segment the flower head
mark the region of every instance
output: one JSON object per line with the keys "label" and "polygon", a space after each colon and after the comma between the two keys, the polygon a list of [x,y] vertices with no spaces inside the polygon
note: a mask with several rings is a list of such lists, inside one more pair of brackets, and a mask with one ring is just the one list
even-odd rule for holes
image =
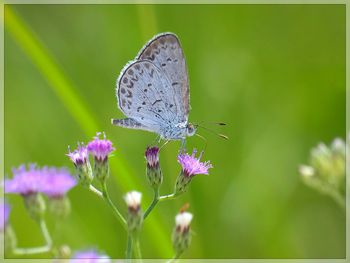
{"label": "flower head", "polygon": [[131,191],[126,194],[124,198],[127,205],[130,210],[138,210],[140,207],[142,195],[140,192],[135,191]]}
{"label": "flower head", "polygon": [[88,250],[84,251],[79,251],[74,254],[71,262],[82,263],[107,263],[111,262],[110,258],[106,255],[104,254],[100,254],[94,250]]}
{"label": "flower head", "polygon": [[15,193],[23,195],[28,195],[37,193],[42,191],[43,182],[42,181],[42,175],[40,169],[34,165],[30,165],[28,169],[26,169],[25,165],[22,165],[18,168],[13,170],[14,177],[11,179],[5,179],[5,193]]}
{"label": "flower head", "polygon": [[153,147],[147,147],[145,154],[146,159],[147,161],[147,165],[149,168],[153,168],[158,166],[159,164],[159,148],[155,146]]}
{"label": "flower head", "polygon": [[106,139],[106,136],[104,132],[103,135],[103,139],[99,138],[101,133],[97,133],[93,140],[88,143],[87,148],[88,152],[94,156],[95,160],[99,161],[103,161],[107,160],[108,156],[111,152],[115,150],[116,149],[112,146],[112,142]]}
{"label": "flower head", "polygon": [[80,165],[82,165],[86,163],[88,159],[88,151],[86,146],[78,144],[78,148],[76,149],[72,152],[70,152],[70,149],[68,154],[66,154],[71,160],[74,164],[75,166]]}
{"label": "flower head", "polygon": [[190,224],[192,220],[193,216],[191,213],[187,212],[180,212],[175,218],[176,227],[177,231],[182,232],[188,231]]}
{"label": "flower head", "polygon": [[200,162],[200,158],[201,158],[203,151],[198,158],[195,158],[196,150],[194,149],[192,153],[192,155],[190,155],[186,153],[180,153],[178,156],[178,161],[181,165],[182,166],[182,170],[185,176],[191,177],[197,174],[208,174],[208,169],[213,167],[210,163],[210,161],[204,162]]}
{"label": "flower head", "polygon": [[7,203],[6,204],[2,198],[0,201],[0,232],[2,232],[5,228],[8,221],[10,209],[9,205]]}
{"label": "flower head", "polygon": [[45,167],[41,169],[42,179],[42,187],[41,191],[48,196],[53,198],[62,197],[73,187],[76,185],[76,181],[70,174],[67,169],[63,168],[47,167]]}

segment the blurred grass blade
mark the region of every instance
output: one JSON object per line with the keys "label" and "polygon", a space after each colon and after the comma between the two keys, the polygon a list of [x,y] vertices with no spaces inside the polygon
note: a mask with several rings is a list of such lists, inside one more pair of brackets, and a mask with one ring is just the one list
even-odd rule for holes
{"label": "blurred grass blade", "polygon": [[[55,93],[72,116],[77,122],[87,136],[91,136],[100,130],[98,123],[93,117],[93,113],[89,111],[87,106],[83,102],[75,91],[74,86],[66,77],[54,58],[43,44],[35,36],[28,26],[14,13],[8,4],[5,8],[5,27],[26,54],[32,61],[46,79]],[[126,164],[125,160],[119,155],[111,159],[111,167],[115,181],[121,188],[125,192],[131,189],[141,189],[140,184],[131,173],[129,168]],[[173,254],[168,233],[165,231],[163,225],[158,222],[154,214],[146,223],[150,225],[147,229],[148,234],[153,237],[154,243],[154,247],[158,250],[158,254],[163,257],[169,257]]]}

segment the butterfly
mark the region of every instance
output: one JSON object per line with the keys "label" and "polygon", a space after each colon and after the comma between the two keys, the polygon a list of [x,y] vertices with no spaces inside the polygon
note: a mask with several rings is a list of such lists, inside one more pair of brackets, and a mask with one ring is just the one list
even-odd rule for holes
{"label": "butterfly", "polygon": [[112,124],[117,126],[148,131],[156,133],[163,139],[168,140],[180,140],[184,141],[187,136],[193,136],[196,132],[196,126],[188,122],[188,117],[190,108],[189,101],[189,88],[187,68],[184,54],[177,36],[172,33],[162,33],[153,37],[140,51],[135,59],[127,64],[122,70],[117,80],[116,87],[116,95],[119,109],[128,117],[124,119],[112,119]]}

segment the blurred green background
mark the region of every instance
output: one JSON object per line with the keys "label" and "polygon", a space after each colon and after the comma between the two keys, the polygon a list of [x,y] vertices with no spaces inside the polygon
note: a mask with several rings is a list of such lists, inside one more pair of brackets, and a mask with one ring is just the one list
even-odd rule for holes
{"label": "blurred green background", "polygon": [[[73,171],[73,167],[65,155],[68,145],[75,146],[76,141],[89,141],[96,131],[105,131],[117,149],[111,161],[113,174],[108,182],[112,198],[125,213],[125,207],[122,197],[128,190],[136,189],[143,192],[143,209],[151,202],[152,194],[145,177],[144,149],[155,139],[155,134],[113,127],[109,119],[124,117],[117,107],[115,96],[115,83],[121,69],[154,34],[166,31],[174,32],[179,36],[187,59],[191,90],[191,121],[222,121],[229,124],[224,128],[217,130],[228,135],[231,139],[226,142],[203,130],[197,132],[209,139],[204,159],[211,160],[214,166],[209,176],[199,176],[194,179],[189,192],[174,201],[160,203],[146,221],[141,239],[142,251],[145,258],[172,257],[171,237],[174,221],[174,217],[184,203],[189,202],[194,218],[192,228],[195,233],[190,249],[184,254],[184,258],[345,258],[345,214],[331,199],[303,185],[297,171],[298,165],[307,162],[310,148],[322,141],[328,143],[335,137],[345,137],[345,5],[11,5],[5,5],[5,174],[11,176],[11,167],[35,161],[40,165],[68,166]],[[108,207],[88,191],[79,186],[69,193],[73,210],[67,221],[57,223],[48,215],[49,225],[57,244],[69,244],[73,250],[95,247],[115,258],[122,258],[124,254],[126,235]],[[26,214],[20,196],[9,196],[12,207],[11,221],[18,236],[19,246],[41,245],[43,241],[38,228]],[[161,193],[170,193],[180,168],[176,160],[179,142],[172,142],[161,151],[161,164],[165,177]],[[189,149],[205,147],[203,141],[194,137],[188,139]]]}

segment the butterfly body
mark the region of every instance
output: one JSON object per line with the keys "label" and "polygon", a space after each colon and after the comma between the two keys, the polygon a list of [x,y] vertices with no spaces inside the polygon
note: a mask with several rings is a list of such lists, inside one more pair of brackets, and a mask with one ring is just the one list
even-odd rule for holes
{"label": "butterfly body", "polygon": [[194,135],[195,129],[193,125],[188,122],[189,106],[189,86],[188,81],[187,68],[183,52],[179,41],[176,35],[172,33],[164,33],[154,37],[142,48],[135,60],[126,65],[120,74],[117,83],[116,93],[119,109],[129,118],[123,119],[113,119],[112,124],[127,128],[144,130],[157,133],[164,139],[169,140],[183,140],[188,136]]}

